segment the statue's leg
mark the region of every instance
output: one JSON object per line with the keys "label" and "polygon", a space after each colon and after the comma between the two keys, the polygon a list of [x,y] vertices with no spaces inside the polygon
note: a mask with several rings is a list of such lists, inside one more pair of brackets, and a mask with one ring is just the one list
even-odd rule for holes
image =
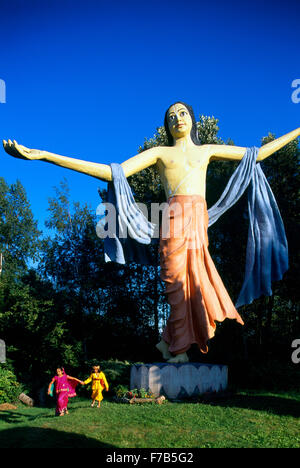
{"label": "statue's leg", "polygon": [[187,353],[185,352],[186,353],[181,353],[169,359],[167,362],[172,363],[182,363],[189,362],[189,359]]}
{"label": "statue's leg", "polygon": [[162,339],[156,346],[157,349],[161,352],[164,359],[169,359],[173,356],[172,355],[169,351],[169,345]]}
{"label": "statue's leg", "polygon": [[186,352],[195,340],[193,329],[192,318],[190,308],[191,307],[189,295],[189,282],[187,273],[188,267],[188,255],[187,251],[188,247],[188,237],[186,229],[190,222],[190,207],[187,208],[188,213],[186,219],[185,214],[185,207],[173,200],[170,205],[170,218],[165,222],[169,229],[160,240],[160,254],[161,278],[165,284],[165,291],[167,295],[170,306],[170,315],[168,319],[167,324],[162,334],[162,341],[157,349],[167,349],[162,343],[168,343],[167,352],[164,357],[170,362],[185,362],[188,360]]}

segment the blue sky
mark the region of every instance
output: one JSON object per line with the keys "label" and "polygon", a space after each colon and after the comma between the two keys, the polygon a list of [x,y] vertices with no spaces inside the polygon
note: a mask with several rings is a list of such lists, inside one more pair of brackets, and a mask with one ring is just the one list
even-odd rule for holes
{"label": "blue sky", "polygon": [[[0,139],[14,139],[28,147],[42,149],[63,155],[102,163],[121,162],[137,153],[138,148],[163,122],[164,113],[169,104],[180,99],[192,105],[196,114],[213,115],[219,119],[220,135],[223,139],[232,138],[237,145],[245,146],[260,145],[261,138],[270,132],[280,136],[300,126],[300,105],[292,102],[292,81],[300,78],[299,57],[299,29],[300,9],[299,2],[218,1],[208,2],[185,0],[139,2],[135,1],[64,1],[0,0],[0,78],[6,82],[6,103],[0,104]],[[27,162],[9,157],[0,147],[0,174],[9,184],[19,178],[26,189],[34,215],[42,229],[47,214],[48,198],[54,194],[53,189],[65,176],[70,186],[72,199],[89,203],[95,211],[100,200],[96,188],[105,184],[88,176],[42,162]]]}

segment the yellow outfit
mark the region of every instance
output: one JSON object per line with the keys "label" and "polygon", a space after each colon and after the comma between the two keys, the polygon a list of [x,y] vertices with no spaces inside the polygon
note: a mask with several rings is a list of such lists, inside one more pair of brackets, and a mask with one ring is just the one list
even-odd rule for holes
{"label": "yellow outfit", "polygon": [[109,388],[104,372],[99,372],[101,373],[92,373],[89,378],[84,381],[84,384],[88,384],[88,383],[92,382],[92,397],[91,395],[92,400],[102,401],[103,399],[102,392],[104,388],[105,388],[107,392]]}

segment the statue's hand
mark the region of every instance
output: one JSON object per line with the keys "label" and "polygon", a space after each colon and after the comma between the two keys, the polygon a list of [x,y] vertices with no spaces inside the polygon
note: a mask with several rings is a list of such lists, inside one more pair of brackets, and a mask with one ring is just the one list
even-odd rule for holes
{"label": "statue's hand", "polygon": [[12,156],[18,158],[22,159],[37,160],[42,158],[44,154],[44,151],[32,149],[26,147],[22,145],[20,145],[14,140],[13,142],[10,140],[7,141],[3,140],[3,146],[6,152]]}

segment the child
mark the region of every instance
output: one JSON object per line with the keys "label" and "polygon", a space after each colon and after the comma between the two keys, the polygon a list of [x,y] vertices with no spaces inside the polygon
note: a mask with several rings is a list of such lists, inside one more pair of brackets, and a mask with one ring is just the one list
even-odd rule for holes
{"label": "child", "polygon": [[48,387],[48,394],[51,395],[51,387],[53,383],[55,386],[55,390],[57,399],[56,402],[56,415],[63,416],[64,414],[68,414],[68,409],[67,409],[69,397],[73,397],[76,396],[75,389],[78,383],[84,384],[83,382],[76,378],[70,376],[66,374],[63,367],[60,367],[56,369],[57,375],[53,377]]}
{"label": "child", "polygon": [[95,401],[98,401],[98,408],[100,408],[100,404],[103,399],[102,392],[104,388],[107,392],[109,388],[104,372],[100,372],[100,366],[93,366],[93,371],[88,379],[87,379],[82,383],[87,384],[91,382],[92,382],[92,403],[91,405],[93,408]]}

